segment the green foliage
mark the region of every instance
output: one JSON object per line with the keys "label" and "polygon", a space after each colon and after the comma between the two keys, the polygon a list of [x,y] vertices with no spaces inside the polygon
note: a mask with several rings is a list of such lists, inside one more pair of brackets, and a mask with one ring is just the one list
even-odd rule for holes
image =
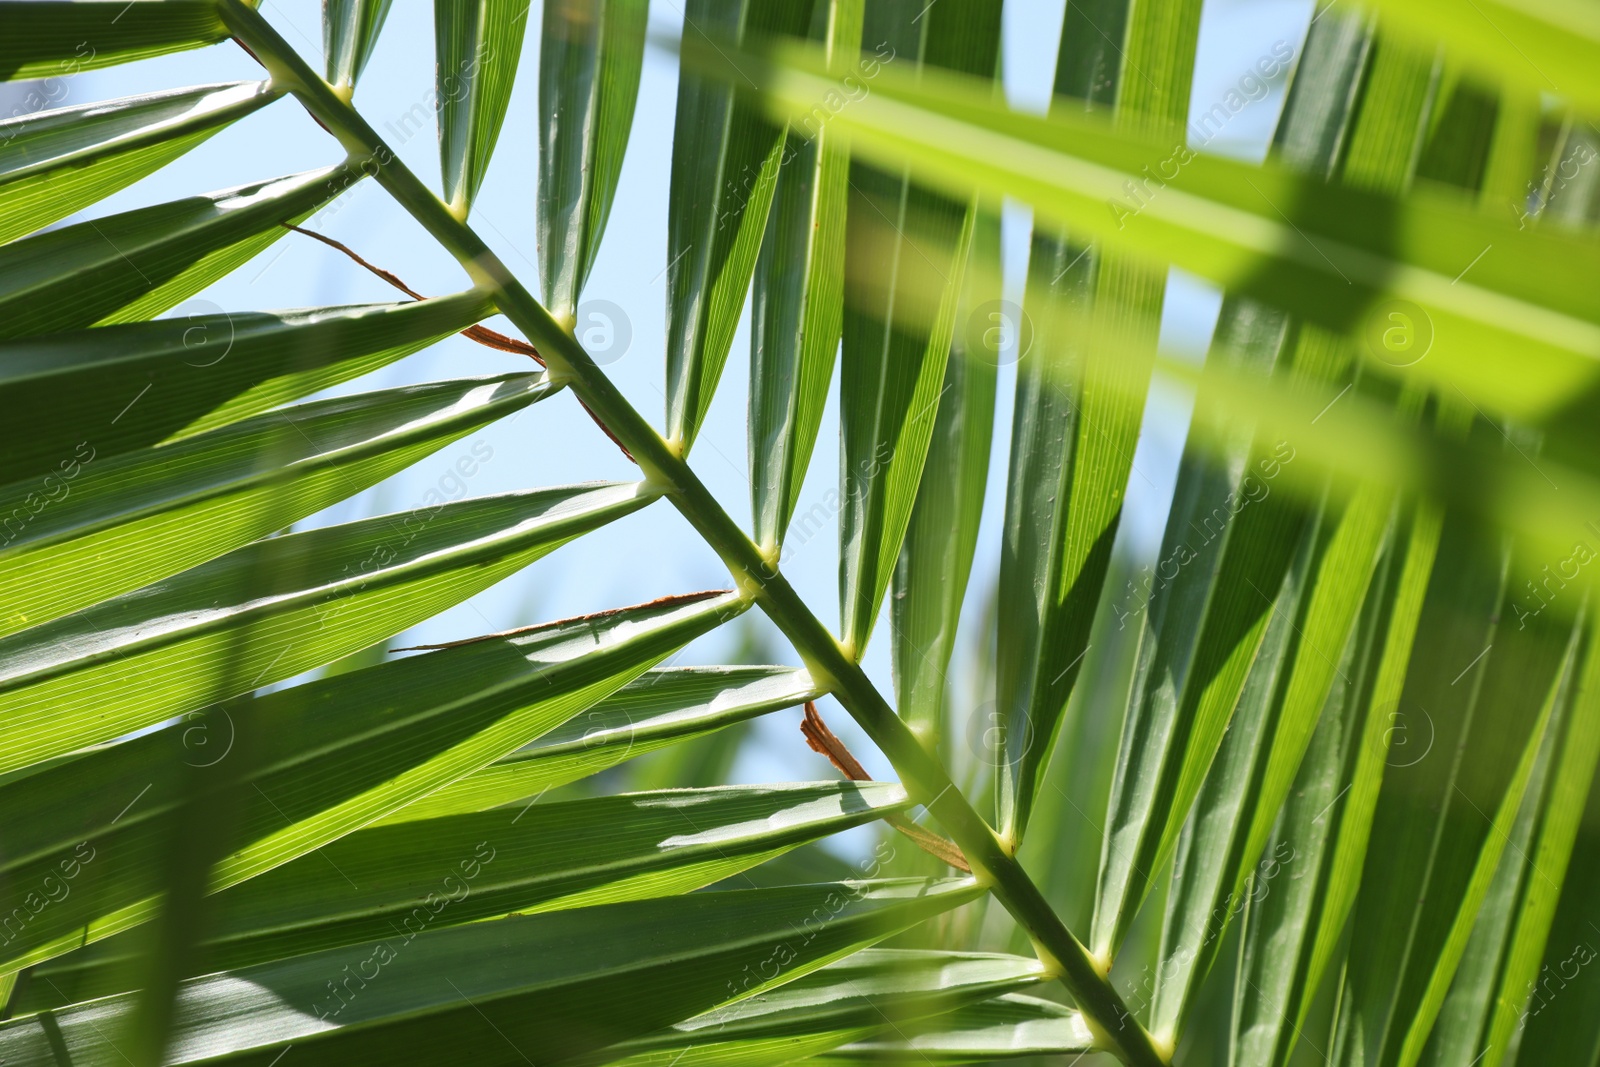
{"label": "green foliage", "polygon": [[[536,75],[521,68],[528,0],[434,0],[442,189],[413,176],[350,103],[392,8],[388,0],[326,0],[319,62],[300,55],[246,0],[0,2],[0,75],[10,81],[137,60],[237,38],[240,80],[10,117],[0,128],[0,848],[0,1057],[8,1063],[397,1063],[707,1065],[970,1063],[1102,1053],[1134,1065],[1401,1067],[1599,1064],[1600,636],[1590,595],[1600,501],[1593,184],[1538,169],[1594,154],[1600,21],[1570,4],[1440,0],[1318,12],[1302,46],[1270,63],[1290,84],[1268,159],[1254,164],[1207,154],[1184,129],[1199,42],[1199,1],[1069,0],[1048,115],[1013,111],[996,90],[1003,6],[984,0],[689,0],[667,184],[667,421],[659,432],[623,398],[570,331],[617,193],[648,48],[645,0],[544,0]],[[473,280],[468,292],[407,303],[157,317],[266,250],[292,226],[365,178],[378,183]],[[662,500],[678,510],[728,568],[731,586],[389,655],[392,638],[574,540]],[[288,529],[460,438],[567,391],[635,461],[641,478],[477,496],[296,532]],[[340,165],[91,218],[76,217],[263,108],[300,106],[339,144]],[[858,721],[901,780],[724,786],[756,719],[830,695]],[[541,130],[534,206],[542,305],[467,223],[520,78],[537,78]],[[835,635],[782,575],[782,552],[840,365],[840,624]],[[751,530],[741,530],[685,459],[717,392],[749,294]],[[1135,558],[1121,522],[1149,397],[1176,386],[1194,403],[1158,557]],[[320,398],[316,396],[457,333],[538,358],[539,368]],[[1170,266],[1225,291],[1203,368],[1156,352]],[[806,666],[663,664],[755,606]],[[1002,197],[1034,209],[1020,305],[1007,301]],[[860,667],[887,598],[894,704]],[[1014,375],[1004,477],[991,479],[998,396]],[[870,825],[868,859],[848,864],[817,843]],[[840,742],[810,718],[807,736],[853,779],[864,776]],[[997,562],[978,556],[985,513],[1002,515]],[[997,573],[986,613],[967,610],[971,577]],[[478,328],[500,312],[533,347]],[[734,660],[770,658],[750,636]]]}

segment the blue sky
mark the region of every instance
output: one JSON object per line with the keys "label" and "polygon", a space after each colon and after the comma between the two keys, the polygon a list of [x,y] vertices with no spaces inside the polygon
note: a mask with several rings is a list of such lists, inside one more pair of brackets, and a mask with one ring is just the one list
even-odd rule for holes
{"label": "blue sky", "polygon": [[[727,585],[724,568],[669,505],[661,503],[577,542],[405,635],[405,643],[453,639],[685,591]],[[633,135],[606,238],[584,297],[620,306],[629,321],[630,346],[605,368],[636,407],[659,423],[663,406],[667,175],[675,103],[676,63],[669,53],[653,46],[647,55]],[[493,451],[465,487],[472,495],[637,474],[565,394],[444,449],[405,472],[299,525],[321,525],[413,507],[431,487],[452,492],[455,460],[479,445]],[[96,206],[97,215],[337,162],[339,148],[287,98],[225,131],[169,167]],[[401,117],[429,96],[434,74],[431,4],[397,0],[356,95],[356,104],[408,165],[437,189],[438,151],[432,127],[407,135]],[[293,234],[174,314],[393,300],[394,291],[327,248]],[[510,267],[537,292],[534,216],[537,141],[537,40],[529,38],[511,107],[471,222]],[[466,288],[464,273],[370,180],[353,189],[306,225],[341,240],[430,296]],[[1279,41],[1298,49],[1310,16],[1310,0],[1208,0],[1204,15],[1192,113],[1209,110]],[[1158,382],[1149,404],[1131,482],[1122,535],[1132,552],[1155,555],[1187,423],[1188,398],[1182,390]],[[736,519],[749,520],[745,416],[749,315],[734,340],[729,369],[692,456],[696,470]],[[80,75],[64,81],[57,107],[192,84],[259,77],[259,69],[238,46],[225,45]],[[1010,0],[1005,13],[1004,64],[1007,94],[1015,107],[1040,110],[1048,100],[1065,0]],[[358,391],[447,377],[467,377],[526,369],[526,361],[454,338],[339,390]],[[1168,354],[1198,361],[1207,345],[1220,298],[1200,282],[1172,277],[1161,340]],[[995,458],[968,611],[974,611],[996,576],[1012,377],[1002,369]],[[819,772],[791,722],[773,719],[734,772],[738,781],[815,777]],[[837,619],[837,544],[819,535],[785,560],[790,578],[830,625]],[[1205,148],[1249,158],[1261,156],[1281,104],[1281,83],[1243,108]],[[319,0],[262,0],[264,13],[318,70],[322,67]],[[803,512],[835,484],[838,464],[836,409],[830,405],[799,508]],[[1007,284],[1017,289],[1025,267],[1028,212],[1013,205],[1006,216]],[[683,19],[679,0],[651,0],[652,32],[676,37]],[[836,708],[828,718],[875,773],[888,769]],[[866,661],[869,672],[889,692],[888,626],[881,626]],[[714,662],[727,653],[731,634],[713,634],[688,649],[681,663]],[[752,612],[746,619],[769,635],[774,660],[797,662],[771,626]]]}

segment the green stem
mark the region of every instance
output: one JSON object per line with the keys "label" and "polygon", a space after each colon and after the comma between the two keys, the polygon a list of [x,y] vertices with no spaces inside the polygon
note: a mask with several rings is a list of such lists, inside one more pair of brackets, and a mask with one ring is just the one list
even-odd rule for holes
{"label": "green stem", "polygon": [[953,783],[942,764],[924,748],[863,671],[707,489],[684,460],[628,402],[571,335],[560,326],[477,235],[401,162],[363,118],[304,62],[260,14],[239,0],[223,0],[221,10],[228,27],[268,69],[275,85],[290,91],[376,180],[462,264],[476,284],[494,293],[500,310],[537,346],[554,379],[564,381],[630,452],[650,481],[658,486],[725,563],[740,584],[790,640],[819,684],[827,687],[886,755],[911,795],[924,804],[963,850],[974,870],[1031,938],[1042,962],[1061,979],[1108,1049],[1135,1067],[1165,1067],[1168,1056],[1163,1057],[1084,946],[1071,934],[1011,853]]}

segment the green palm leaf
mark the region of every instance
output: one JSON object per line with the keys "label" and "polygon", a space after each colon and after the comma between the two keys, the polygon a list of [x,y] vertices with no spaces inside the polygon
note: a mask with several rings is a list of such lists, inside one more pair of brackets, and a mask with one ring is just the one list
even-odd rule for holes
{"label": "green palm leaf", "polygon": [[[1382,3],[1350,12],[1325,2],[1210,101],[1190,102],[1267,24],[1202,36],[1199,0],[1070,0],[1048,106],[1030,110],[1031,44],[997,86],[999,43],[1038,34],[1038,12],[979,0],[691,0],[677,47],[648,58],[644,0],[547,0],[540,22],[537,187],[491,236],[535,227],[543,305],[469,222],[517,88],[528,0],[434,0],[434,71],[439,118],[442,198],[352,104],[391,3],[327,0],[313,64],[248,0],[0,2],[0,77],[17,106],[0,127],[0,670],[0,1059],[34,1063],[524,1062],[647,1066],[998,1062],[1105,1053],[1135,1067],[1328,1061],[1374,1067],[1597,1066],[1592,959],[1597,728],[1590,563],[1600,491],[1595,211],[1595,15],[1564,0]],[[290,533],[286,528],[563,388],[638,468],[639,479],[449,501],[431,491],[408,511]],[[628,582],[661,496],[729,571],[728,587],[390,655],[389,639],[613,518],[642,514],[572,564],[563,583]],[[583,294],[611,214],[633,220],[634,105],[677,82],[672,154],[634,160],[666,201],[666,420],[653,427],[585,350]],[[366,267],[406,291],[413,303],[156,317],[223,278],[366,177],[424,238]],[[686,458],[714,403],[750,285],[750,533]],[[173,182],[212,164],[221,130],[288,158],[333,149],[338,165],[198,196]],[[452,379],[315,396],[457,333],[540,368],[454,345]],[[838,511],[841,537],[837,634],[782,568]],[[796,518],[838,348],[842,352],[838,494]],[[233,39],[202,61],[237,81],[198,86],[183,55],[118,78],[120,100],[85,101],[77,72]],[[804,704],[807,740],[852,782],[717,786],[802,751],[792,729]],[[1157,353],[1203,306],[1174,268],[1225,290],[1205,365]],[[753,605],[793,647],[741,627],[723,667],[661,666]],[[875,784],[809,706],[831,695],[902,781]],[[426,300],[400,281],[433,246],[453,257],[471,290]],[[1289,89],[1266,162],[1208,152],[1271,115],[1280,78]],[[1160,550],[1146,521],[1167,441],[1187,431]],[[862,657],[891,587],[893,702]],[[996,387],[1017,365],[1006,472],[993,471]],[[972,880],[884,879],[958,867]],[[1055,977],[1063,1003],[1017,992]]]}
{"label": "green palm leaf", "polygon": [[371,56],[393,0],[327,0],[323,6],[323,24],[327,79],[331,84],[350,93]]}
{"label": "green palm leaf", "polygon": [[54,0],[8,7],[6,40],[0,46],[0,81],[61,76],[209,44],[225,39],[227,33],[212,0]]}
{"label": "green palm leaf", "polygon": [[1035,961],[1012,956],[891,949],[865,949],[787,984],[690,1019],[669,1029],[630,1040],[579,1062],[649,1067],[674,1061],[682,1067],[720,1065],[758,1067],[795,1062],[855,1040],[897,1030],[1033,984],[1042,978]]}
{"label": "green palm leaf", "polygon": [[[905,881],[832,884],[632,902],[413,933],[193,980],[183,985],[169,1062],[267,1063],[287,1045],[309,1063],[346,1063],[353,1050],[394,1063],[423,1063],[460,1055],[485,1064],[511,1064],[576,1056],[677,1021],[734,997],[782,983],[967,900],[980,892],[970,881]],[[48,1063],[63,1044],[75,1061],[93,1061],[107,1054],[108,1039],[130,1010],[131,997],[122,996],[0,1025],[0,1048],[13,1063]],[[817,909],[830,919],[798,931],[793,918]],[[617,1012],[616,999],[629,995],[629,1011]]]}
{"label": "green palm leaf", "polygon": [[0,768],[11,769],[185,713],[325,663],[387,637],[467,597],[578,535],[648,504],[652,497],[638,485],[602,484],[471,499],[260,541],[150,587],[0,640],[0,715]]}
{"label": "green palm leaf", "polygon": [[[1286,519],[1301,524],[1300,574],[1286,578],[1233,717],[1186,826],[1164,930],[1163,967],[1158,977],[1154,1014],[1159,1033],[1176,1034],[1232,917],[1261,889],[1257,870],[1271,822],[1279,810],[1332,687],[1346,679],[1335,658],[1349,638],[1388,527],[1393,498],[1380,489],[1363,487],[1348,500],[1327,501],[1318,512],[1292,505]],[[1402,185],[1406,181],[1429,86],[1428,69],[1405,51],[1382,50],[1364,73],[1369,82],[1392,90],[1365,102],[1352,120],[1345,108],[1308,105],[1306,93],[1323,87],[1318,80],[1332,76],[1331,94],[1336,104],[1349,99],[1363,69],[1350,27],[1335,16],[1311,31],[1310,53],[1296,72],[1296,87],[1276,139],[1285,158],[1316,174],[1341,169],[1348,178],[1370,184]],[[1299,378],[1314,378],[1318,359],[1341,375],[1350,361],[1347,346],[1309,325],[1296,329],[1279,315],[1239,302],[1223,308],[1228,340],[1234,328],[1270,351],[1293,351]],[[1294,452],[1281,440],[1269,465],[1257,471],[1242,504],[1254,507],[1254,490],[1273,491],[1267,480],[1281,473],[1277,459],[1293,462]],[[1190,527],[1212,537],[1213,515]],[[1227,404],[1206,416],[1227,424]],[[1304,572],[1315,560],[1310,596]],[[1260,860],[1273,870],[1276,859],[1269,854]],[[1244,579],[1264,595],[1260,580]],[[1312,373],[1299,370],[1304,359]]]}
{"label": "green palm leaf", "polygon": [[[1562,794],[1553,794],[1550,811],[1552,855],[1542,847],[1531,859],[1542,861],[1538,870],[1552,880],[1550,886],[1531,882],[1523,914],[1530,925],[1540,923],[1550,904],[1540,899],[1553,892],[1559,897],[1541,955],[1531,961],[1514,960],[1508,967],[1486,1046],[1494,1056],[1508,1032],[1520,1038],[1516,1060],[1523,1063],[1568,1062],[1591,1065],[1600,1061],[1600,991],[1592,984],[1573,981],[1593,961],[1594,927],[1600,917],[1597,890],[1600,885],[1600,834],[1600,791],[1593,786],[1594,767],[1590,766],[1587,798],[1579,806],[1585,749],[1593,749],[1592,649],[1587,654],[1586,673],[1573,726],[1571,755],[1563,754]],[[1559,872],[1559,839],[1577,822],[1569,866]],[[1536,939],[1518,923],[1514,951],[1520,956]],[[1573,771],[1570,779],[1564,769],[1569,761]]]}
{"label": "green palm leaf", "polygon": [[[1027,495],[1011,511],[1036,506],[1042,518],[1057,520],[1044,555],[1031,559],[1035,572],[1018,574],[1007,590],[1022,611],[1029,602],[1041,609],[1037,617],[1020,619],[1023,641],[1038,633],[1039,648],[1001,651],[1002,658],[1040,656],[1051,680],[1021,676],[1019,690],[1001,693],[997,724],[1000,736],[997,783],[1001,830],[1012,839],[1022,838],[1081,655],[1086,652],[1093,604],[1102,588],[1121,513],[1158,338],[1165,278],[1109,249],[1090,264],[1085,278],[1069,278],[1067,303],[1052,313],[1082,306],[1087,343],[1083,350],[1050,353],[1051,365],[1032,373],[1054,375],[1049,385],[1061,395],[1019,392],[1019,398],[1043,404],[1043,442],[1015,434],[1019,457],[1035,459],[1035,468],[1012,485]],[[1128,5],[1125,71],[1115,82],[1114,121],[1118,127],[1158,136],[1176,133],[1186,115],[1200,5],[1187,2],[1169,5]],[[1087,54],[1073,54],[1058,73],[1059,86],[1083,100],[1095,100],[1105,88],[1068,82],[1084,75],[1080,60],[1092,60],[1102,45],[1077,20],[1065,20],[1064,34],[1077,30],[1081,39],[1062,43],[1063,58],[1088,45]],[[1108,960],[1116,937],[1103,929],[1099,916],[1116,914],[1115,906],[1102,910],[1097,904],[1093,950]],[[1041,426],[1024,413],[1013,422],[1037,433]],[[1053,287],[1074,264],[1068,262],[1048,283]],[[1085,303],[1076,305],[1074,292],[1081,285]],[[1033,578],[1026,601],[1021,585]]]}
{"label": "green palm leaf", "polygon": [[0,634],[32,626],[169,576],[269,534],[354,493],[496,419],[544,398],[554,391],[542,373],[433,384],[310,403],[257,416],[165,445],[96,460],[93,449],[74,460],[76,477],[52,476],[62,489],[58,504],[49,486],[30,481],[0,489],[0,513],[25,521],[0,552],[0,595],[13,613],[0,624]]}
{"label": "green palm leaf", "polygon": [[63,108],[0,122],[0,142],[6,146],[0,161],[0,244],[76,212],[166,165],[222,129],[277,99],[282,93],[264,82],[240,82],[144,95],[114,102]]}
{"label": "green palm leaf", "polygon": [[[224,888],[293,860],[481,768],[572,718],[684,644],[744,610],[735,597],[702,595],[538,627],[508,637],[471,642],[257,697],[240,698],[127,741],[39,767],[0,786],[0,808],[17,826],[6,868],[7,915],[31,906],[30,894],[68,878],[69,896],[4,931],[6,958],[18,964],[49,958],[149,919],[161,881],[165,849],[186,803],[232,801],[237,809],[217,845],[222,860],[211,873],[210,888]],[[60,796],[83,798],[64,807]]]}
{"label": "green palm leaf", "polygon": [[1531,92],[1558,94],[1591,112],[1600,106],[1600,84],[1593,67],[1594,50],[1600,45],[1600,17],[1586,5],[1550,0],[1515,2],[1488,0],[1467,10],[1441,0],[1413,4],[1381,0],[1377,5],[1385,20],[1430,43],[1441,39],[1453,52],[1464,57],[1493,77],[1526,87]]}
{"label": "green palm leaf", "polygon": [[[1375,936],[1352,945],[1339,1027],[1355,1029],[1343,1044],[1345,1056],[1364,1056],[1367,1062],[1415,1063],[1443,996],[1516,814],[1545,726],[1572,667],[1572,652],[1562,656],[1569,625],[1548,617],[1526,631],[1493,625],[1504,594],[1504,556],[1492,539],[1470,530],[1453,531],[1447,522],[1409,673],[1399,707],[1406,742],[1427,743],[1426,729],[1445,753],[1466,747],[1464,760],[1417,759],[1408,749],[1386,769],[1373,824],[1372,848],[1389,861],[1365,867],[1352,922],[1369,925]],[[1486,655],[1470,667],[1455,660],[1475,640]]]}
{"label": "green palm leaf", "polygon": [[[666,281],[668,294],[667,361],[667,436],[684,452],[691,446],[716,390],[751,279],[785,148],[783,128],[768,121],[738,81],[732,84],[684,71],[679,81],[669,196]],[[730,47],[769,35],[804,36],[809,20],[811,0],[689,0],[685,13],[686,38],[703,39],[711,48]]]}
{"label": "green palm leaf", "polygon": [[822,694],[807,672],[775,667],[709,667],[650,671],[614,695],[522,749],[388,816],[386,821],[397,822],[511,804],[664,747],[702,737],[760,714],[796,707]]}
{"label": "green palm leaf", "polygon": [[444,199],[458,216],[466,217],[485,175],[508,106],[527,26],[529,0],[435,0],[436,83]]}
{"label": "green palm leaf", "polygon": [[[1526,993],[1547,973],[1540,960],[1554,954],[1558,973],[1565,975],[1574,956],[1580,959],[1586,954],[1551,936],[1563,892],[1560,888],[1575,864],[1581,875],[1569,883],[1580,888],[1586,856],[1574,849],[1589,818],[1584,802],[1593,789],[1596,760],[1600,752],[1600,732],[1596,729],[1591,646],[1582,651],[1582,664],[1569,676],[1574,691],[1562,695],[1568,706],[1557,708],[1559,726],[1547,726],[1542,788],[1530,788],[1527,805],[1533,847],[1525,860],[1528,869],[1516,900],[1513,923],[1507,922],[1508,939],[1491,1013],[1487,1016],[1483,1042],[1490,1066],[1504,1062],[1514,1033],[1525,1026],[1532,1004]],[[1523,857],[1509,850],[1514,838],[1501,858],[1503,866],[1521,872]],[[1447,1033],[1442,1017],[1439,1033]]]}
{"label": "green palm leaf", "polygon": [[104,327],[0,343],[0,400],[17,413],[4,434],[8,473],[13,477],[66,473],[62,465],[82,443],[98,459],[227,425],[382,367],[490,314],[493,306],[484,295],[470,292],[414,304],[337,307],[278,313],[221,313]]}
{"label": "green palm leaf", "polygon": [[[664,791],[506,809],[361,830],[231,889],[216,897],[201,948],[201,971],[233,969],[380,938],[420,922],[432,929],[506,916],[681,894],[721,879],[816,837],[859,825],[905,806],[905,794],[897,785],[823,784]],[[142,944],[136,931],[43,965],[29,977],[33,1000],[21,999],[14,1008],[22,1013],[131,990],[138,985]]]}
{"label": "green palm leaf", "polygon": [[[903,169],[885,170],[852,162],[846,238],[843,337],[841,351],[840,593],[842,642],[857,657],[863,654],[899,558],[940,407],[944,376],[976,220],[976,206],[936,194],[914,183]],[[982,3],[948,3],[926,12],[924,27],[912,22],[912,4],[883,0],[871,8],[864,39],[884,39],[893,59],[916,68],[947,67],[992,78],[998,61],[999,7]]]}
{"label": "green palm leaf", "polygon": [[615,193],[631,128],[643,62],[647,5],[643,0],[559,0],[544,6],[540,69],[540,117],[543,133],[537,205],[541,279],[546,304],[557,314],[571,318],[598,251]]}
{"label": "green palm leaf", "polygon": [[[827,110],[819,110],[789,132],[753,280],[749,418],[749,448],[754,538],[765,554],[777,555],[789,526],[818,434],[841,332],[846,204],[849,179],[849,159],[827,130]],[[831,70],[846,70],[860,47],[864,0],[831,0],[817,5],[812,29],[821,21]],[[823,523],[807,522],[807,538]]]}
{"label": "green palm leaf", "polygon": [[978,216],[963,292],[927,458],[891,587],[893,660],[900,713],[927,742],[937,745],[942,725],[947,674],[954,648],[981,522],[993,434],[997,369],[1023,343],[1021,337],[1004,338],[1003,330],[1017,331],[1022,324],[1005,321],[1008,313],[999,300],[1000,224],[997,216],[986,211]]}
{"label": "green palm leaf", "polygon": [[1011,994],[958,1010],[932,1023],[867,1041],[845,1046],[836,1052],[815,1057],[815,1062],[826,1064],[946,1064],[979,1063],[1033,1056],[1082,1056],[1095,1048],[1094,1037],[1079,1015],[1054,1002],[1019,994]]}
{"label": "green palm leaf", "polygon": [[284,235],[283,223],[297,222],[359,180],[360,172],[346,164],[90,220],[0,246],[0,338],[14,338],[105,323],[128,322],[149,318],[177,304],[246,261]]}
{"label": "green palm leaf", "polygon": [[[1410,376],[1437,386],[1455,386],[1489,410],[1517,417],[1545,417],[1592,382],[1599,312],[1590,294],[1568,280],[1593,270],[1593,242],[1551,229],[1519,228],[1518,219],[1494,217],[1463,206],[1458,197],[1419,191],[1399,199],[1291,174],[1270,164],[1251,166],[1128,136],[1088,117],[1033,118],[1003,109],[973,85],[953,77],[912,80],[890,69],[868,99],[838,116],[859,151],[890,165],[915,165],[923,179],[950,189],[1017,197],[1097,238],[1149,261],[1174,265],[1342,332],[1389,328],[1390,301],[1409,301],[1427,318],[1396,304],[1416,324],[1431,326],[1431,357],[1415,364]],[[790,49],[770,68],[741,56],[742,69],[762,72],[770,106],[779,115],[796,115],[829,84],[816,57]],[[1523,353],[1525,372],[1511,380],[1496,373],[1495,357],[1508,345]],[[1396,340],[1406,352],[1375,351],[1370,360],[1381,369],[1405,361],[1420,334]],[[1143,206],[1127,200],[1126,182],[1146,183],[1153,194]],[[1146,176],[1146,168],[1180,183],[1163,191]],[[698,51],[688,58],[709,66],[713,62]],[[930,119],[926,125],[907,121],[909,114]],[[1553,262],[1564,269],[1545,278]]]}
{"label": "green palm leaf", "polygon": [[[1515,822],[1507,833],[1504,850],[1474,924],[1421,1062],[1432,1064],[1470,1063],[1473,1058],[1500,1063],[1505,1057],[1513,1018],[1525,1002],[1525,993],[1542,952],[1558,896],[1549,886],[1527,883],[1527,876],[1544,877],[1530,858],[1536,851],[1545,862],[1564,869],[1572,842],[1566,828],[1575,828],[1581,815],[1581,796],[1593,767],[1582,767],[1589,754],[1582,741],[1563,761],[1566,782],[1555,781],[1555,752],[1572,727],[1572,687],[1577,679],[1568,676],[1569,691],[1558,698],[1545,729]],[[1551,812],[1552,838],[1533,845],[1535,832],[1548,804],[1558,792],[1564,793],[1561,813]],[[1491,1019],[1502,1034],[1491,1034]]]}

